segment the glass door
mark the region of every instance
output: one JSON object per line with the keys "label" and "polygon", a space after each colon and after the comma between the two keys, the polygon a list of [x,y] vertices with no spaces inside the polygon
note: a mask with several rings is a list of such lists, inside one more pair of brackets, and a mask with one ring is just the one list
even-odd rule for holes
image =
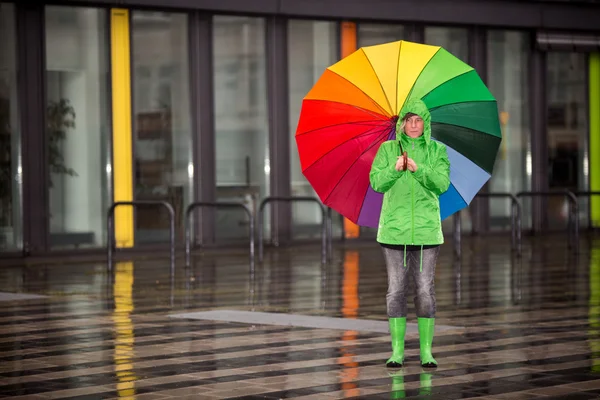
{"label": "glass door", "polygon": [[108,177],[110,132],[111,128],[109,114],[110,95],[107,89],[110,75],[107,11],[103,9],[65,6],[47,6],[45,10],[46,96],[46,125],[49,178],[49,236],[51,249],[65,249],[103,247],[106,239],[106,212],[109,204],[109,182]]}
{"label": "glass door", "polygon": [[[530,38],[527,32],[495,30],[488,32],[488,58],[487,63],[488,85],[497,102],[502,135],[502,140],[489,186],[490,193],[515,193],[531,190],[532,162],[529,116],[529,73],[528,64],[530,56]],[[511,231],[511,203],[508,199],[490,198],[490,228],[495,231]],[[528,230],[531,226],[531,208],[529,199],[522,198],[522,227]]]}
{"label": "glass door", "polygon": [[[133,100],[135,173],[135,200],[166,201],[173,206],[175,213],[175,227],[178,236],[183,234],[185,209],[193,196],[192,191],[193,170],[192,159],[192,140],[189,85],[187,29],[188,25],[187,15],[183,13],[168,13],[136,10],[132,14],[131,30],[132,34]],[[169,232],[169,216],[165,209],[150,206],[137,208],[135,231],[136,243],[167,243]]]}
{"label": "glass door", "polygon": [[[548,186],[550,190],[558,190],[565,189],[573,191],[587,191],[589,186],[588,149],[589,134],[588,121],[587,53],[570,52],[549,52],[547,59],[547,127],[548,159]],[[548,220],[550,229],[561,229],[566,225],[568,216],[568,204],[566,199],[561,197],[548,199]],[[580,218],[587,219],[589,207],[589,200],[582,197],[579,201]]]}
{"label": "glass door", "polygon": [[[256,211],[260,201],[270,194],[270,185],[271,163],[269,155],[269,126],[267,100],[267,67],[265,34],[266,29],[265,18],[217,15],[213,17],[213,46],[215,134],[216,156],[216,195],[218,201],[231,202],[241,202]],[[243,211],[226,209],[216,212],[216,240],[247,240],[249,221]],[[269,207],[267,208],[264,222],[265,226],[265,235],[270,235]]]}
{"label": "glass door", "polygon": [[19,117],[17,91],[17,75],[15,22],[15,10],[14,5],[6,3],[0,3],[0,144],[0,248],[0,252],[17,250],[22,247],[21,222],[21,167]]}
{"label": "glass door", "polygon": [[[289,117],[290,125],[290,147],[291,191],[293,196],[306,196],[319,198],[302,172],[295,135],[301,111],[303,98],[321,76],[327,67],[335,63],[339,59],[337,23],[326,21],[291,20],[288,25],[289,93],[290,113]],[[298,203],[292,205],[293,239],[318,238],[321,233],[322,213],[315,203]],[[341,230],[341,218],[339,214],[332,213],[337,238]]]}

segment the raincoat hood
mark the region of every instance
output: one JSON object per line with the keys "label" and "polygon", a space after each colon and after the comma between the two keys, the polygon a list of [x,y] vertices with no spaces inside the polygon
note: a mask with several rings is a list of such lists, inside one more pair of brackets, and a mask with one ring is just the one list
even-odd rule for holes
{"label": "raincoat hood", "polygon": [[425,103],[421,100],[411,100],[404,106],[399,114],[398,120],[396,124],[396,139],[400,141],[402,136],[410,137],[400,130],[402,120],[407,113],[411,113],[419,115],[423,119],[424,127],[422,136],[425,140],[426,144],[429,144],[431,137],[431,116],[429,111]]}

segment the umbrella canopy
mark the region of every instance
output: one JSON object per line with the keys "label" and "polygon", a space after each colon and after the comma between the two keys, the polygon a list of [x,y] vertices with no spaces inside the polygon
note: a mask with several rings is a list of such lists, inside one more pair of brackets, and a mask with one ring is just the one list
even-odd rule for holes
{"label": "umbrella canopy", "polygon": [[450,163],[451,186],[440,198],[441,218],[445,218],[467,206],[490,177],[501,140],[500,126],[496,101],[473,68],[441,47],[402,41],[373,46],[363,47],[327,69],[303,100],[301,113],[295,137],[298,148],[302,171],[324,204],[361,226],[377,227],[383,196],[370,188],[369,173],[373,160],[382,142],[396,139],[395,125],[402,107],[412,99],[421,99],[431,112],[432,139],[446,144]]}

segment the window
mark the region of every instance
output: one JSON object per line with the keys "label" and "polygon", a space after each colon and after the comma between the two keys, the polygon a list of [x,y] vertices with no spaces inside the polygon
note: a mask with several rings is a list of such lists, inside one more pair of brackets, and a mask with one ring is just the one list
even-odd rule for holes
{"label": "window", "polygon": [[7,250],[15,250],[22,247],[22,232],[21,193],[22,187],[19,118],[17,88],[15,10],[13,4],[0,3],[0,251]]}
{"label": "window", "polygon": [[[288,27],[288,61],[289,74],[290,135],[291,188],[293,196],[309,196],[319,198],[302,173],[295,137],[296,130],[304,97],[328,67],[339,60],[338,47],[339,36],[337,32],[337,23],[324,21],[290,20]],[[320,237],[322,216],[320,209],[315,204],[307,203],[293,203],[292,214],[295,237]],[[333,221],[339,230],[340,218],[334,218]]]}
{"label": "window", "polygon": [[[188,57],[188,22],[186,14],[134,11],[132,15],[132,50],[133,90],[134,95],[133,108],[135,171],[135,200],[167,201],[174,207],[176,231],[183,232],[185,210],[193,197],[193,162]],[[136,214],[135,229],[136,243],[167,242],[169,237],[169,216],[166,210],[153,207],[139,207]]]}
{"label": "window", "polygon": [[[530,138],[528,89],[529,85],[528,74],[529,44],[529,34],[515,31],[488,31],[488,86],[497,101],[502,133],[502,141],[489,185],[491,192],[506,192],[515,194],[530,189],[532,171]],[[509,200],[490,199],[490,229],[510,230],[511,205]],[[525,201],[522,205],[527,206],[523,211],[523,227],[529,226],[530,220],[529,201]]]}
{"label": "window", "polygon": [[47,6],[45,12],[47,100],[46,104],[48,145],[48,158],[50,174],[49,198],[50,202],[50,243],[53,248],[97,246],[103,246],[105,242],[106,213],[109,204],[108,193],[109,184],[107,174],[110,169],[109,152],[111,125],[109,118],[109,98],[108,93],[109,71],[109,56],[107,16],[105,9],[56,6]]}
{"label": "window", "polygon": [[468,63],[469,52],[468,49],[468,30],[464,28],[442,27],[432,27],[430,26],[425,28],[425,43],[431,45],[440,46],[454,55],[463,61]]}
{"label": "window", "polygon": [[[269,142],[266,73],[265,23],[263,18],[224,16],[215,16],[213,20],[214,76],[215,106],[216,166],[217,199],[221,201],[240,201],[252,208],[257,207],[257,202],[269,195],[269,180],[271,169],[269,154]],[[216,234],[218,238],[239,238],[247,236],[247,217],[241,211],[231,210],[217,212]],[[265,220],[265,228],[269,228],[269,223]]]}
{"label": "window", "polygon": [[[588,152],[589,129],[588,112],[587,54],[577,52],[557,52],[553,51],[548,53],[547,66],[547,115],[548,171],[548,185],[551,190],[587,191],[589,187],[589,160]],[[565,227],[568,216],[568,202],[563,198],[548,199],[548,209],[550,227],[560,229]],[[582,197],[578,200],[582,227],[587,225],[589,216],[589,198]]]}
{"label": "window", "polygon": [[367,23],[360,23],[358,26],[358,48],[362,47],[381,44],[391,42],[407,39],[404,37],[405,33],[404,26],[400,25],[375,24]]}

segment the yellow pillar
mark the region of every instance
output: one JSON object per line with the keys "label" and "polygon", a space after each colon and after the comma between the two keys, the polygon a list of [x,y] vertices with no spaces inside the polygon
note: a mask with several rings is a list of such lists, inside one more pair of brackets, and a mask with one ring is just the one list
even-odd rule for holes
{"label": "yellow pillar", "polygon": [[[131,84],[130,61],[130,40],[129,11],[125,9],[111,9],[111,50],[112,82],[112,101],[113,169],[113,201],[133,201],[132,160],[132,134],[131,111]],[[133,211],[131,207],[120,206],[115,212],[115,238],[117,247],[132,247],[134,242]]]}
{"label": "yellow pillar", "polygon": [[113,317],[115,337],[113,358],[115,373],[117,380],[116,386],[118,397],[131,397],[136,395],[135,383],[137,379],[134,369],[133,357],[135,356],[134,347],[135,338],[134,333],[134,327],[131,316],[134,310],[133,298],[134,270],[133,262],[121,262],[116,265],[114,286],[113,291],[115,306]]}

